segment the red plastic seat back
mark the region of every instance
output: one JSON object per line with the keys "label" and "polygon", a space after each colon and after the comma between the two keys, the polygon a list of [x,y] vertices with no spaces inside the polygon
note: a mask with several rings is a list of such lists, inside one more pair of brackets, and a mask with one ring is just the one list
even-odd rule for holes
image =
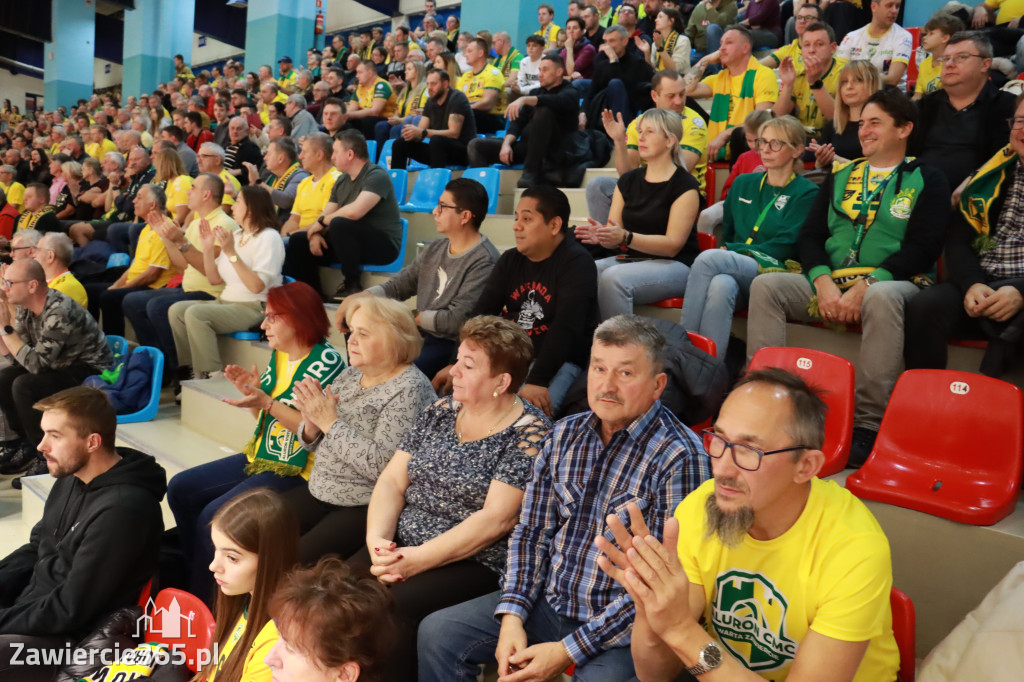
{"label": "red plastic seat back", "polygon": [[[689,339],[694,346],[713,356],[717,356],[717,350],[715,342],[711,339],[698,333],[688,331],[687,334]],[[714,421],[714,415],[703,422],[689,426],[699,434],[701,430],[712,427]]]}
{"label": "red plastic seat back", "polygon": [[154,642],[166,644],[169,649],[182,651],[188,668],[197,673],[201,663],[210,663],[206,658],[200,659],[210,650],[215,623],[212,613],[199,598],[187,592],[172,588],[167,588],[160,591],[153,601],[151,609],[147,610],[148,624],[145,636],[147,642]]}
{"label": "red plastic seat back", "polygon": [[795,373],[822,392],[821,396],[828,406],[825,428],[825,440],[823,448],[825,462],[818,476],[823,478],[840,472],[846,464],[852,439],[855,382],[853,365],[848,360],[826,352],[792,347],[765,347],[755,352],[748,370],[778,367]]}
{"label": "red plastic seat back", "polygon": [[1024,466],[1022,447],[1024,440],[1024,395],[1019,388],[1006,382],[976,374],[946,370],[908,370],[901,375],[890,398],[873,451],[861,469],[847,478],[846,487],[857,496],[913,509],[963,523],[988,526],[1003,518],[1015,508]]}
{"label": "red plastic seat back", "polygon": [[921,27],[908,27],[907,30],[911,35],[912,39],[912,50],[907,70],[907,76],[908,92],[913,93],[913,89],[917,79],[918,73],[918,49],[921,44]]}
{"label": "red plastic seat back", "polygon": [[898,678],[899,682],[913,682],[915,677],[916,657],[916,618],[914,604],[908,596],[897,588],[892,587],[890,597],[892,616],[892,626],[899,653],[900,663]]}
{"label": "red plastic seat back", "polygon": [[151,594],[153,579],[149,579],[140,592],[140,596],[137,604],[145,610]]}
{"label": "red plastic seat back", "polygon": [[698,240],[699,250],[703,252],[704,251],[717,248],[717,238],[712,234],[698,232]]}

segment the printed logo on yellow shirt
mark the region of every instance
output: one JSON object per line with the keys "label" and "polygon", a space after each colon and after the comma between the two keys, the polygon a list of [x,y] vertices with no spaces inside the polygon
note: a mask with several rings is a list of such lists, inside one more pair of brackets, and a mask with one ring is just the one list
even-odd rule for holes
{"label": "printed logo on yellow shirt", "polygon": [[769,579],[760,573],[738,570],[722,573],[716,580],[716,598],[712,616],[712,624],[719,639],[732,655],[740,659],[749,670],[756,672],[774,670],[791,664],[797,652],[798,643],[786,635],[786,620],[788,601]]}

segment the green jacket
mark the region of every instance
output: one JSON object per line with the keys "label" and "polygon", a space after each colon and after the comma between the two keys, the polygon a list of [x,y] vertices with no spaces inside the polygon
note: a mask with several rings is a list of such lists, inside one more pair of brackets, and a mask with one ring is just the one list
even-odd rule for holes
{"label": "green jacket", "polygon": [[[932,272],[941,253],[947,228],[951,192],[945,176],[934,167],[915,159],[906,159],[884,189],[874,221],[867,226],[856,263],[844,266],[855,271],[850,276],[871,274],[880,280],[909,280],[917,275]],[[865,163],[865,159],[858,159],[840,167],[827,179],[803,225],[800,235],[800,260],[811,282],[822,274],[838,275],[833,271],[842,269],[854,243],[857,225],[841,206],[850,174]]]}
{"label": "green jacket", "polygon": [[706,2],[699,2],[693,9],[688,23],[685,29],[685,33],[689,38],[694,49],[703,52],[707,50],[706,28],[709,23],[715,23],[724,28],[732,24],[736,23],[738,12],[736,0],[722,0],[717,8],[709,8]]}
{"label": "green jacket", "polygon": [[[766,172],[739,174],[729,191],[725,201],[721,239],[722,245],[735,252],[754,256],[754,252],[759,252],[779,261],[795,260],[798,256],[798,241],[801,224],[813,204],[818,188],[814,183],[801,176],[795,176],[781,191],[763,182]],[[773,202],[773,206],[766,215],[756,234],[750,234],[762,210],[768,202]]]}

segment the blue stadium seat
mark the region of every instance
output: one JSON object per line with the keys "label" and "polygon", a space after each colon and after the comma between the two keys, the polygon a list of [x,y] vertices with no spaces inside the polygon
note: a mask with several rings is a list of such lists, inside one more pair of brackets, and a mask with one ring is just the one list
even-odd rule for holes
{"label": "blue stadium seat", "polygon": [[377,144],[376,140],[367,140],[368,159],[372,162],[376,162],[377,158]]}
{"label": "blue stadium seat", "polygon": [[391,169],[391,163],[392,151],[394,143],[394,139],[389,139],[383,143],[380,153],[380,158],[378,163],[386,168]]}
{"label": "blue stadium seat", "polygon": [[396,273],[402,269],[405,257],[408,239],[408,228],[409,224],[407,219],[401,218],[402,235],[399,253],[395,260],[388,264],[382,265],[364,265],[363,270],[368,272],[391,273]]}
{"label": "blue stadium seat", "polygon": [[510,166],[499,163],[495,163],[490,167],[500,170],[521,170],[524,168],[524,164],[514,164]]}
{"label": "blue stadium seat", "polygon": [[121,267],[128,267],[130,264],[130,256],[126,253],[115,252],[109,256],[106,267],[108,268]]}
{"label": "blue stadium seat", "polygon": [[144,422],[153,420],[156,416],[159,405],[164,363],[164,355],[159,349],[146,346],[140,346],[134,349],[134,353],[148,353],[153,359],[153,373],[151,379],[151,385],[150,398],[147,404],[143,409],[131,414],[117,416],[117,424]]}
{"label": "blue stadium seat", "polygon": [[405,212],[422,213],[428,213],[432,212],[441,196],[447,183],[451,180],[452,173],[451,169],[427,169],[419,172],[412,190],[412,194],[409,201],[400,205],[400,210]]}
{"label": "blue stadium seat", "polygon": [[487,214],[489,215],[498,213],[498,201],[500,181],[500,170],[493,168],[470,168],[465,171],[462,177],[472,179],[477,181],[483,185],[487,193],[488,199],[488,205]]}
{"label": "blue stadium seat", "polygon": [[388,172],[393,184],[395,193],[397,200],[400,204],[405,202],[407,196],[408,184],[408,172],[400,169],[388,170]]}
{"label": "blue stadium seat", "polygon": [[288,276],[283,276],[282,281],[283,279],[282,283],[285,284],[293,283],[296,281],[295,278]]}
{"label": "blue stadium seat", "polygon": [[108,334],[106,337],[108,344],[112,352],[115,356],[128,353],[130,346],[128,341],[122,336],[112,335]]}

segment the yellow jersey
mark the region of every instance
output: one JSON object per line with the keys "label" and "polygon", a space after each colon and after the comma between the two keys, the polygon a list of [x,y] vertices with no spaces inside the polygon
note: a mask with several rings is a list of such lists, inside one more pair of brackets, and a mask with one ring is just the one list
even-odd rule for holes
{"label": "yellow jersey", "polygon": [[[808,135],[815,136],[820,135],[826,123],[826,119],[820,109],[808,82],[806,71],[798,73],[792,89],[791,98],[795,106],[794,116],[807,128],[814,129]],[[828,72],[822,78],[824,89],[835,99],[841,70],[849,61],[840,57],[834,57]]]}
{"label": "yellow jersey", "polygon": [[302,180],[297,187],[296,194],[291,213],[299,216],[299,227],[305,228],[313,224],[322,213],[330,198],[332,189],[341,174],[336,168],[332,167],[329,171],[318,180],[314,180],[312,175]]}
{"label": "yellow jersey", "polygon": [[385,100],[385,105],[380,115],[384,118],[389,118],[394,116],[397,110],[397,98],[395,93],[388,82],[379,77],[369,86],[358,85],[351,97],[351,101],[358,103],[360,109],[368,109],[372,108],[374,100],[381,99]]}
{"label": "yellow jersey", "polygon": [[464,93],[471,104],[480,101],[484,98],[485,91],[492,90],[498,92],[498,98],[489,113],[496,114],[504,114],[506,108],[505,79],[497,68],[487,63],[479,72],[466,71],[458,80],[457,88]]}
{"label": "yellow jersey", "polygon": [[79,304],[84,308],[88,308],[88,298],[87,293],[84,287],[70,271],[66,271],[47,282],[48,287],[64,294]]}
{"label": "yellow jersey", "polygon": [[942,89],[941,74],[941,66],[934,63],[934,57],[930,55],[918,64],[918,75],[914,91],[915,93],[928,94]]}
{"label": "yellow jersey", "polygon": [[157,289],[164,287],[175,273],[168,254],[161,237],[147,224],[140,234],[134,258],[131,263],[126,273],[126,282],[131,280],[145,272],[149,267],[154,266],[161,269],[161,273],[157,280],[147,286],[148,288]]}
{"label": "yellow jersey", "polygon": [[[694,153],[699,157],[692,174],[698,182],[702,195],[705,190],[705,179],[707,163],[708,128],[703,119],[693,110],[687,107],[680,115],[683,129],[683,137],[679,144],[684,150]],[[633,119],[626,130],[627,149],[637,150],[639,142],[637,128],[639,117]],[[641,166],[645,165],[645,161],[641,160]]]}

